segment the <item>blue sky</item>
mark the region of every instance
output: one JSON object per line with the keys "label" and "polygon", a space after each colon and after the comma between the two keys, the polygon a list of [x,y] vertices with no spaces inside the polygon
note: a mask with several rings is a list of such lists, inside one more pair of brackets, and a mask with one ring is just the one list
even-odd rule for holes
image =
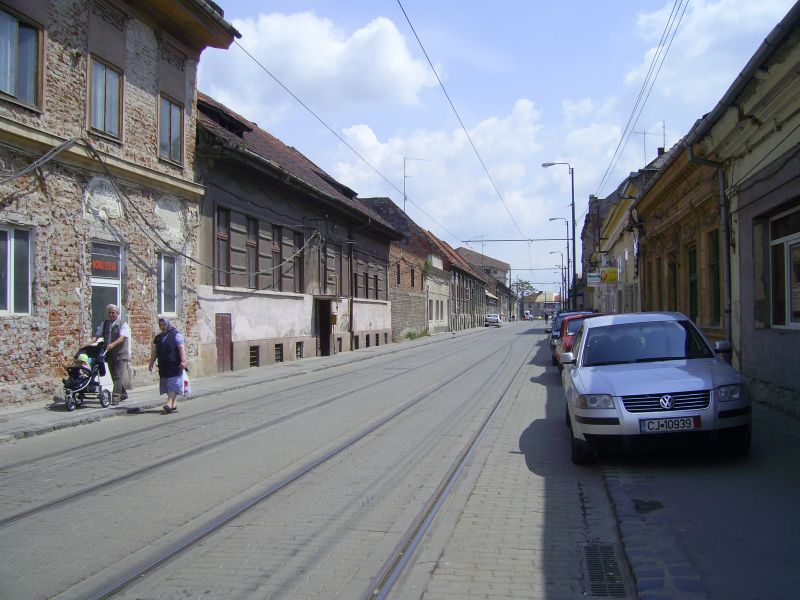
{"label": "blue sky", "polygon": [[[767,35],[793,5],[792,0],[550,1],[401,0],[353,0],[334,2],[330,0],[216,0],[243,36],[238,42],[372,166],[368,166],[238,47],[203,52],[198,87],[298,150],[361,196],[389,196],[401,207],[405,188],[408,216],[455,247],[465,245],[512,265],[512,278],[532,281],[538,289],[557,290],[558,272],[546,270],[561,262],[565,242],[490,242],[465,244],[465,240],[564,238],[566,223],[549,218],[569,218],[570,178],[566,165],[542,169],[541,162],[570,162],[575,176],[576,232],[580,233],[590,194],[607,195],[628,175],[654,158],[658,146],[671,146],[714,106]],[[602,185],[673,8],[683,16],[634,131],[620,156],[613,171]],[[413,32],[419,37],[470,137],[466,137]]]}

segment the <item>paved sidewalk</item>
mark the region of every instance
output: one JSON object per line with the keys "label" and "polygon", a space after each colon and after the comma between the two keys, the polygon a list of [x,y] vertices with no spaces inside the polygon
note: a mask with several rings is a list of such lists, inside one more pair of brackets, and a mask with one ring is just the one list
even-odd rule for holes
{"label": "paved sidewalk", "polygon": [[[166,396],[159,396],[157,384],[128,390],[128,400],[103,409],[97,400],[86,400],[83,406],[70,412],[66,410],[63,401],[34,402],[22,407],[0,409],[0,443],[43,434],[66,428],[97,422],[102,419],[126,414],[130,411],[151,409],[163,406]],[[406,341],[323,357],[315,357],[254,368],[244,369],[202,378],[192,378],[192,395],[188,398],[178,398],[182,402],[226,391],[244,388],[262,383],[315,372],[341,365],[364,360],[404,350],[414,346],[421,346],[441,342],[456,336],[473,335],[483,332],[483,327],[469,330],[423,337],[412,341]]]}

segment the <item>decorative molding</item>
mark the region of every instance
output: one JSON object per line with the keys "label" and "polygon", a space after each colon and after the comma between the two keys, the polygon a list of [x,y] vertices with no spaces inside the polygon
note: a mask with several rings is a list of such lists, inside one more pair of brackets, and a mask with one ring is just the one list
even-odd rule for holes
{"label": "decorative molding", "polygon": [[185,69],[186,62],[188,58],[187,54],[176,47],[162,40],[160,47],[160,53],[161,59],[175,67],[179,70],[183,72]]}
{"label": "decorative molding", "polygon": [[125,13],[118,9],[100,0],[93,0],[92,5],[92,12],[101,18],[107,23],[121,32],[124,32],[126,17]]}

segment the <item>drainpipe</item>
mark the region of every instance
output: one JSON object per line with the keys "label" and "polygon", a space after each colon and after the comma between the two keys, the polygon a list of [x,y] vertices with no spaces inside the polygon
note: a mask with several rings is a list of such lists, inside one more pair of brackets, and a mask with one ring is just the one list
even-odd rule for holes
{"label": "drainpipe", "polygon": [[717,170],[719,182],[719,194],[720,228],[722,232],[722,247],[725,251],[721,252],[723,261],[723,271],[724,321],[726,340],[732,342],[731,278],[730,273],[730,242],[731,238],[728,199],[726,192],[726,181],[723,163],[699,158],[694,155],[693,144],[687,144],[688,158],[690,163],[709,166]]}

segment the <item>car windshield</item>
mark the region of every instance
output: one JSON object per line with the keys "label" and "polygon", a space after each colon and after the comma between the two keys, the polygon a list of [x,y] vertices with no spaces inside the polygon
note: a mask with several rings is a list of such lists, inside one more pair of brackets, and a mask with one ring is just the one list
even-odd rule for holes
{"label": "car windshield", "polygon": [[620,324],[589,328],[585,342],[585,353],[582,362],[583,366],[598,366],[603,365],[703,358],[712,358],[714,354],[700,334],[689,321],[658,321]]}

